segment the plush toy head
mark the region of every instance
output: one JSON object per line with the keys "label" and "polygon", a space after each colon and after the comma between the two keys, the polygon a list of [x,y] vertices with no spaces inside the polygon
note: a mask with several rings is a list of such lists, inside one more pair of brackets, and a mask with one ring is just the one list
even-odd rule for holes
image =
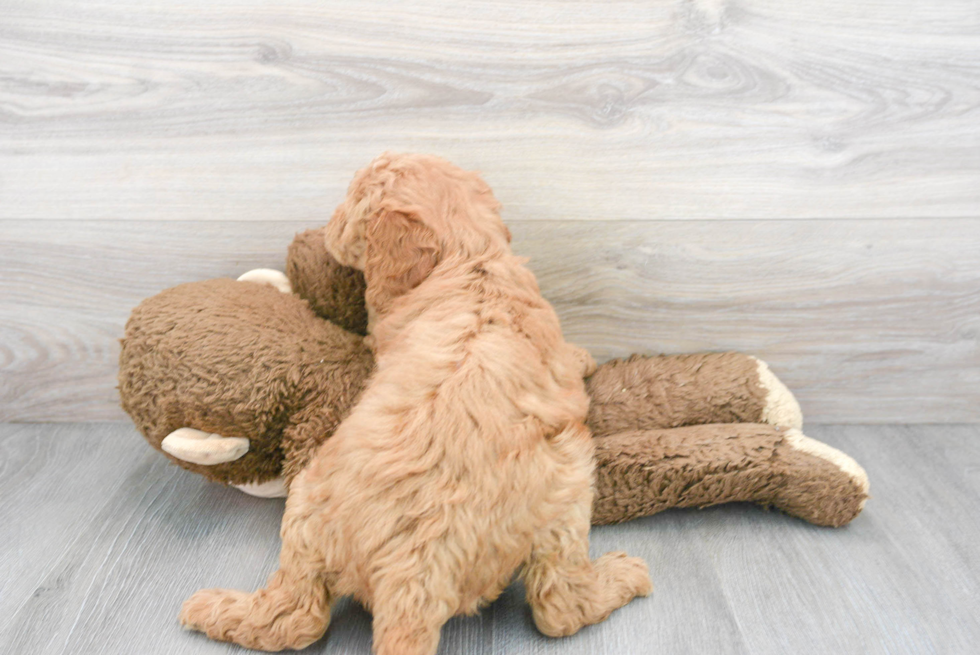
{"label": "plush toy head", "polygon": [[[374,362],[360,338],[315,315],[306,301],[268,286],[224,278],[181,285],[147,299],[134,310],[128,322],[120,356],[119,389],[122,404],[150,444],[182,467],[217,481],[233,484],[264,483],[303,465],[292,461],[318,430],[331,431],[354,402]],[[164,439],[177,430],[192,427],[187,438],[181,433],[164,445]],[[243,440],[247,452],[240,452]]]}

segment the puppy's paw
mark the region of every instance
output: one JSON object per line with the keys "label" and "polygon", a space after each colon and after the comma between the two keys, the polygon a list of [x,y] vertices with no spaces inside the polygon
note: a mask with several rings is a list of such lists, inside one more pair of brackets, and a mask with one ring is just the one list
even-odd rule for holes
{"label": "puppy's paw", "polygon": [[587,378],[593,375],[597,369],[597,364],[596,362],[589,352],[584,349],[574,346],[572,346],[574,356],[579,363],[579,367],[582,373],[582,378]]}
{"label": "puppy's paw", "polygon": [[205,589],[197,592],[184,602],[179,617],[181,625],[187,629],[203,632],[213,639],[230,642],[232,633],[236,631],[246,614],[246,605],[244,601],[249,595],[239,591],[219,589]]}
{"label": "puppy's paw", "polygon": [[650,578],[648,566],[644,560],[638,557],[631,557],[623,552],[612,552],[600,557],[595,563],[595,568],[599,576],[606,581],[620,597],[624,604],[636,596],[647,596],[652,592],[653,586]]}
{"label": "puppy's paw", "polygon": [[330,604],[326,587],[316,577],[299,580],[288,580],[278,571],[271,577],[269,586],[250,594],[236,590],[208,589],[199,591],[185,601],[180,616],[180,621],[186,628],[203,632],[212,639],[233,642],[247,648],[270,651],[304,648],[321,638],[329,624]]}

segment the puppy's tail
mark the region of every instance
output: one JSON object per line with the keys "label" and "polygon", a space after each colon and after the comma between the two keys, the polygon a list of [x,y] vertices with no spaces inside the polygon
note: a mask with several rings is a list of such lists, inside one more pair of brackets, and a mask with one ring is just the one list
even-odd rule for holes
{"label": "puppy's tail", "polygon": [[184,602],[180,617],[181,624],[187,628],[204,632],[212,639],[233,642],[248,648],[270,651],[289,649],[302,649],[316,641],[325,633],[330,621],[331,594],[321,576],[293,576],[281,569],[270,577],[266,587],[251,594],[233,590],[213,589],[200,590]]}

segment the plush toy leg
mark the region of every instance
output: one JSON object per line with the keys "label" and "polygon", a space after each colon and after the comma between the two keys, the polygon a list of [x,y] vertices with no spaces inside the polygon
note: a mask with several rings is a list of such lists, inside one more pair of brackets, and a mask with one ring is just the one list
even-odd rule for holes
{"label": "plush toy leg", "polygon": [[586,384],[592,399],[587,422],[596,436],[615,434],[626,430],[671,428],[689,425],[756,422],[795,428],[802,428],[802,413],[794,396],[760,359],[738,353],[709,353],[685,355],[648,357],[636,355],[624,360],[613,360],[600,366]]}
{"label": "plush toy leg", "polygon": [[262,284],[266,284],[275,287],[280,291],[288,294],[292,293],[292,287],[286,275],[282,272],[271,269],[260,268],[251,270],[240,276],[237,280]]}
{"label": "plush toy leg", "polygon": [[865,472],[854,460],[838,450],[807,437],[798,430],[785,430],[765,424],[717,424],[660,430],[633,431],[596,439],[596,492],[592,519],[595,524],[615,523],[652,514],[673,507],[703,507],[732,501],[745,501],[774,506],[788,513],[818,525],[841,527],[859,514],[868,496],[869,484]]}

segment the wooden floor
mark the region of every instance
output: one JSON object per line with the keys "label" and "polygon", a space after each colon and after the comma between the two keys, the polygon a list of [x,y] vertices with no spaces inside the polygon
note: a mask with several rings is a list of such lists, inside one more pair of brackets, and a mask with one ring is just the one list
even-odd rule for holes
{"label": "wooden floor", "polygon": [[[604,623],[558,641],[537,634],[517,584],[478,617],[454,619],[444,629],[440,654],[561,653],[567,655],[785,653],[971,653],[980,639],[980,426],[812,426],[807,433],[851,453],[869,471],[873,496],[862,515],[844,529],[817,528],[787,516],[741,504],[696,511],[674,511],[622,525],[593,529],[593,554],[620,548],[648,559],[656,587],[651,598],[636,600]],[[181,630],[175,618],[182,600],[202,585],[255,589],[276,566],[283,501],[254,499],[181,471],[150,450],[129,424],[0,425],[0,653],[126,654],[225,653],[239,650]],[[307,652],[369,654],[370,615],[347,599],[338,604],[327,636]]]}

